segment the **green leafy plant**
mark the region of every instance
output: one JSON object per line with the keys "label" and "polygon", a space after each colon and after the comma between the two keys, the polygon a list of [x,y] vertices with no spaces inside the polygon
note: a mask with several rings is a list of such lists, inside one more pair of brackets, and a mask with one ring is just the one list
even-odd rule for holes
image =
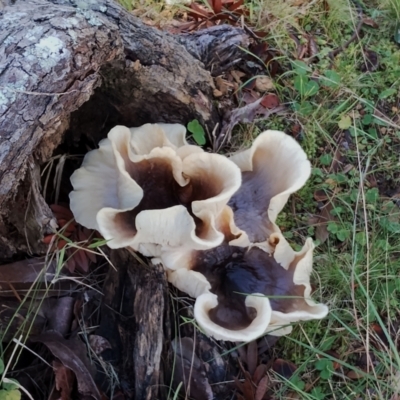
{"label": "green leafy plant", "polygon": [[331,360],[320,358],[315,364],[316,369],[318,370],[322,379],[327,379],[331,378],[334,369],[333,368],[333,363]]}
{"label": "green leafy plant", "polygon": [[335,71],[331,70],[327,70],[324,72],[324,76],[321,76],[320,79],[321,83],[325,86],[331,88],[336,88],[340,85],[341,81],[341,76]]}
{"label": "green leafy plant", "polygon": [[4,376],[3,375],[5,371],[5,366],[3,361],[0,357],[0,373],[1,377],[0,396],[0,400],[20,400],[21,398],[21,393],[19,389],[19,384],[15,381]]}
{"label": "green leafy plant", "polygon": [[128,0],[119,0],[119,2],[126,10],[131,11],[133,9],[133,5],[132,1]]}
{"label": "green leafy plant", "polygon": [[289,381],[293,387],[294,388],[299,391],[300,391],[304,390],[305,386],[305,382],[296,374],[292,376]]}
{"label": "green leafy plant", "polygon": [[311,392],[311,394],[315,399],[320,400],[324,400],[326,398],[326,394],[323,391],[321,387],[317,386],[318,387],[313,388]]}
{"label": "green leafy plant", "polygon": [[[400,250],[400,217],[398,198],[400,185],[398,159],[400,133],[398,121],[400,73],[400,22],[400,0],[363,1],[363,34],[345,48],[341,47],[354,33],[354,23],[359,21],[359,11],[352,1],[328,0],[329,13],[316,4],[309,7],[303,17],[298,18],[295,32],[287,33],[281,25],[274,25],[268,43],[281,51],[282,56],[277,58],[285,72],[274,79],[281,101],[292,105],[292,112],[263,122],[266,129],[284,124],[282,129],[294,136],[305,149],[313,167],[311,178],[306,187],[299,191],[279,216],[277,221],[284,235],[295,249],[299,238],[310,236],[316,239],[314,279],[323,285],[313,296],[331,300],[331,312],[325,320],[295,327],[291,335],[280,342],[279,349],[285,358],[296,364],[300,372],[289,380],[282,379],[278,398],[289,398],[294,391],[303,399],[316,400],[334,397],[341,399],[364,398],[366,392],[383,399],[394,398],[397,380],[392,365],[398,370],[400,357],[391,321],[399,322],[400,294],[398,254]],[[368,373],[364,372],[359,353],[351,349],[361,349],[362,358],[372,353],[374,361]],[[268,9],[287,3],[252,0],[252,4]],[[309,51],[311,44],[316,44],[315,54]]]}
{"label": "green leafy plant", "polygon": [[293,83],[295,89],[299,96],[298,97],[299,100],[294,102],[293,106],[296,112],[297,112],[301,115],[306,116],[312,114],[315,108],[312,103],[308,100],[319,92],[320,87],[318,83],[314,80],[310,79],[307,74],[310,72],[310,68],[304,63],[298,60],[294,65],[294,69],[295,77]]}
{"label": "green leafy plant", "polygon": [[298,92],[299,92],[300,96],[305,98],[310,97],[316,94],[319,90],[319,86],[317,82],[309,79],[307,76],[303,75],[298,75],[294,80],[294,86]]}
{"label": "green leafy plant", "polygon": [[192,136],[196,143],[201,146],[205,145],[206,141],[204,128],[201,125],[198,120],[195,119],[188,123],[187,128],[190,133],[192,133]]}

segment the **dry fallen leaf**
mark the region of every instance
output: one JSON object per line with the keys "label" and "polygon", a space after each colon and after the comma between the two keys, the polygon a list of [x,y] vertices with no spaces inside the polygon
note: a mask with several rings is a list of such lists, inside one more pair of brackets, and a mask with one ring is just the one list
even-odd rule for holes
{"label": "dry fallen leaf", "polygon": [[229,90],[234,86],[230,83],[225,79],[224,79],[220,76],[219,76],[215,78],[215,84],[217,88],[222,94],[223,95],[227,94]]}
{"label": "dry fallen leaf", "polygon": [[229,72],[231,74],[233,78],[236,82],[237,83],[241,85],[242,83],[241,78],[245,76],[245,73],[241,71],[235,70],[233,70]]}
{"label": "dry fallen leaf", "polygon": [[173,379],[176,386],[181,382],[184,382],[184,390],[191,390],[186,394],[195,400],[210,400],[214,397],[213,392],[206,375],[205,366],[204,362],[195,354],[194,343],[192,339],[188,337],[186,337],[179,339],[174,339],[172,342],[172,347],[176,355],[176,359]]}
{"label": "dry fallen leaf", "polygon": [[101,336],[93,334],[89,336],[89,340],[90,346],[94,353],[99,356],[105,351],[105,350],[113,348],[112,347],[108,340]]}
{"label": "dry fallen leaf", "polygon": [[260,382],[265,375],[267,371],[267,365],[263,364],[259,364],[261,365],[258,365],[253,375],[253,382],[257,385],[259,385]]}
{"label": "dry fallen leaf", "polygon": [[55,262],[52,262],[46,265],[45,258],[40,258],[36,259],[32,258],[14,262],[13,263],[5,264],[0,266],[0,285],[2,292],[2,296],[6,295],[4,292],[9,284],[12,284],[16,289],[19,285],[28,287],[29,289],[34,282],[44,282],[46,279],[47,283],[53,279],[55,272]]}
{"label": "dry fallen leaf", "polygon": [[365,17],[362,20],[363,24],[365,24],[372,27],[373,28],[377,29],[378,27],[379,29],[379,26],[376,21],[371,18]]}
{"label": "dry fallen leaf", "polygon": [[309,57],[313,57],[317,55],[319,53],[319,49],[314,37],[315,36],[309,35],[308,36],[308,51]]}
{"label": "dry fallen leaf", "polygon": [[288,392],[285,398],[287,400],[300,400],[301,398],[299,393],[292,391],[290,392]]}
{"label": "dry fallen leaf", "polygon": [[255,395],[254,400],[262,400],[267,391],[269,387],[269,380],[268,376],[264,376],[259,383],[257,387]]}
{"label": "dry fallen leaf", "polygon": [[289,379],[294,373],[297,369],[296,365],[288,361],[281,359],[277,359],[273,362],[272,367],[272,369],[277,373],[287,379]]}
{"label": "dry fallen leaf", "polygon": [[364,376],[363,371],[359,370],[351,370],[345,375],[349,378],[353,380],[361,379]]}
{"label": "dry fallen leaf", "polygon": [[279,106],[280,104],[278,96],[275,94],[268,94],[264,96],[261,102],[261,105],[268,109],[273,109]]}
{"label": "dry fallen leaf", "polygon": [[230,138],[231,131],[237,123],[241,122],[245,123],[249,123],[253,122],[257,115],[266,118],[270,115],[276,113],[282,113],[286,108],[282,106],[271,109],[265,109],[261,104],[262,99],[258,100],[241,108],[237,108],[226,114],[222,122],[222,126],[220,134],[214,146],[214,151],[218,151]]}
{"label": "dry fallen leaf", "polygon": [[[72,274],[76,268],[81,271],[79,272],[87,273],[91,262],[95,262],[96,258],[95,254],[84,250],[84,246],[91,236],[92,235],[92,231],[77,224],[75,221],[72,213],[68,207],[57,204],[52,204],[50,207],[60,227],[60,231],[62,235],[68,237],[74,242],[81,242],[82,249],[70,248],[66,249],[67,260],[65,266]],[[67,244],[65,240],[57,238],[57,237],[54,233],[43,238],[43,243],[51,245],[52,252],[53,251],[64,248]]]}
{"label": "dry fallen leaf", "polygon": [[257,343],[255,340],[247,344],[247,367],[250,374],[253,375],[255,372],[258,362],[258,348]]}
{"label": "dry fallen leaf", "polygon": [[[341,358],[340,355],[336,351],[330,350],[329,350],[325,352],[327,354],[338,360],[342,359]],[[337,361],[333,361],[333,366],[334,370],[338,370],[340,367],[340,363]]]}
{"label": "dry fallen leaf", "polygon": [[[70,290],[77,285],[71,281],[59,280],[51,285],[49,284],[55,276],[56,265],[56,261],[46,262],[45,258],[32,258],[5,264],[0,266],[0,284],[1,296],[6,297],[15,297],[21,300],[22,296],[29,294],[30,296],[34,295],[36,296],[42,294],[46,297],[57,295],[62,295],[64,290]],[[35,291],[32,291],[32,284],[35,288]]]}
{"label": "dry fallen leaf", "polygon": [[46,317],[47,321],[47,330],[53,330],[58,332],[63,336],[67,335],[70,331],[73,314],[75,299],[69,296],[57,298],[49,298],[44,300],[41,307],[40,313]]}
{"label": "dry fallen leaf", "polygon": [[101,395],[93,379],[91,372],[91,365],[88,357],[87,356],[86,348],[82,341],[77,337],[70,339],[64,339],[60,333],[54,331],[50,331],[30,339],[34,342],[38,342],[42,343],[51,351],[54,356],[58,358],[63,365],[73,371],[76,377],[78,385],[78,389],[80,393],[91,396],[97,400],[101,400]]}
{"label": "dry fallen leaf", "polygon": [[321,202],[329,200],[330,196],[328,196],[328,194],[325,190],[319,189],[320,190],[316,190],[313,194],[314,199],[319,202]]}
{"label": "dry fallen leaf", "polygon": [[244,374],[246,376],[245,377],[243,381],[239,380],[240,379],[235,378],[235,383],[238,390],[242,393],[242,397],[246,400],[254,400],[255,393],[255,389],[253,383],[249,374],[246,370]]}
{"label": "dry fallen leaf", "polygon": [[55,387],[57,391],[58,391],[60,395],[59,399],[64,400],[71,400],[71,394],[75,381],[75,376],[72,370],[66,367],[58,360],[54,360],[52,363],[53,369],[55,376]]}
{"label": "dry fallen leaf", "polygon": [[315,235],[316,239],[320,241],[320,243],[324,243],[328,238],[329,237],[329,233],[327,229],[328,225],[328,222],[333,221],[336,219],[331,215],[331,210],[334,208],[332,202],[328,202],[326,205],[321,208],[320,213],[318,216],[317,224],[318,224],[315,230]]}
{"label": "dry fallen leaf", "polygon": [[359,69],[363,72],[372,72],[377,71],[380,65],[379,57],[378,53],[372,50],[368,49],[364,49],[364,59]]}
{"label": "dry fallen leaf", "polygon": [[335,151],[330,168],[330,171],[335,172],[341,171],[343,164],[345,158],[341,153],[338,147]]}
{"label": "dry fallen leaf", "polygon": [[241,102],[242,102],[246,105],[253,103],[258,100],[260,99],[260,94],[257,92],[253,90],[246,90],[242,92]]}
{"label": "dry fallen leaf", "polygon": [[[30,335],[38,335],[45,329],[46,323],[46,318],[41,315],[36,315],[32,311],[30,304],[28,308],[27,302],[21,306],[21,302],[18,300],[9,300],[4,298],[0,298],[0,322],[2,342],[8,342],[12,341],[16,333],[24,335],[24,337],[28,337]],[[7,330],[3,328],[7,326]],[[32,305],[36,306],[37,304]]]}

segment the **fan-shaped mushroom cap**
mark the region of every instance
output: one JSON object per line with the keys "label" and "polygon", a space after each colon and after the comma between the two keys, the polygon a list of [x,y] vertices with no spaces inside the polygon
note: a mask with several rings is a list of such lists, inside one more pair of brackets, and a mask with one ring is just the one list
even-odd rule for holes
{"label": "fan-shaped mushroom cap", "polygon": [[178,247],[185,249],[207,249],[218,245],[224,240],[224,233],[218,230],[219,225],[218,217],[226,214],[227,203],[235,191],[240,187],[241,175],[238,167],[221,155],[205,153],[196,146],[189,146],[184,139],[185,128],[176,124],[148,124],[138,128],[116,127],[110,131],[108,138],[101,141],[98,149],[90,152],[86,155],[81,168],[76,171],[71,178],[74,190],[70,195],[72,210],[78,222],[87,227],[99,230],[112,248],[116,248],[129,246],[147,256],[157,256],[161,248]]}
{"label": "fan-shaped mushroom cap", "polygon": [[[242,172],[242,184],[239,190],[234,194],[229,203],[234,212],[235,224],[247,234],[248,238],[247,245],[264,241],[274,232],[280,232],[275,223],[277,216],[287,202],[289,195],[298,190],[304,185],[309,177],[311,170],[310,164],[305,153],[295,139],[280,131],[268,130],[259,135],[249,149],[235,153],[229,159],[238,165]],[[243,245],[243,234],[238,241],[232,241],[231,245]]]}
{"label": "fan-shaped mushroom cap", "polygon": [[[188,269],[190,270],[193,260],[199,253],[194,249],[190,247],[164,247],[160,253],[160,257],[165,268],[169,270]],[[240,246],[240,239],[243,235],[243,247],[245,247],[248,240],[246,234],[235,225],[234,221],[233,210],[229,207],[225,207],[219,215],[219,217],[216,222],[217,231],[222,233],[224,236],[224,243],[219,247],[215,248],[213,252],[217,253],[220,251],[224,252],[225,247],[229,241],[235,239],[236,242],[239,242],[238,246]]]}
{"label": "fan-shaped mushroom cap", "polygon": [[[206,334],[218,340],[233,341],[251,341],[263,335],[268,329],[272,313],[269,300],[264,296],[260,295],[256,296],[248,296],[245,298],[244,305],[247,309],[253,309],[256,316],[249,325],[237,330],[233,330],[222,326],[212,320],[209,316],[215,308],[218,307],[218,296],[212,293],[206,293],[199,296],[196,300],[194,311],[194,315],[197,322]],[[239,319],[242,316],[238,315]]]}
{"label": "fan-shaped mushroom cap", "polygon": [[[274,248],[274,259],[288,272],[293,271],[293,291],[297,293],[298,298],[294,298],[285,305],[280,302],[274,309],[271,319],[271,327],[283,327],[290,323],[324,318],[328,312],[328,308],[326,305],[314,302],[311,297],[312,290],[310,282],[310,276],[312,272],[314,246],[311,238],[308,238],[301,251],[295,252],[281,234],[275,233],[269,239],[268,244],[270,248]],[[255,245],[261,249],[262,246]],[[273,335],[277,333],[270,332]]]}
{"label": "fan-shaped mushroom cap", "polygon": [[193,297],[197,298],[195,306],[195,317],[201,328],[208,334],[218,339],[237,341],[243,340],[250,341],[267,332],[277,336],[291,332],[291,323],[303,320],[318,319],[325,317],[328,311],[325,305],[316,303],[310,298],[311,294],[310,275],[312,271],[312,256],[313,244],[310,238],[300,252],[294,252],[280,233],[273,233],[268,241],[245,248],[223,245],[214,249],[194,252],[187,260],[190,269],[181,269],[174,271],[168,271],[168,279],[172,284]]}
{"label": "fan-shaped mushroom cap", "polygon": [[[239,166],[242,172],[242,184],[238,191],[234,193],[228,204],[231,207],[225,208],[224,215],[220,214],[219,221],[219,231],[223,231],[225,235],[225,240],[234,246],[246,247],[256,243],[264,242],[273,232],[281,232],[275,222],[277,216],[286,203],[289,195],[303,186],[309,177],[311,169],[310,164],[305,153],[300,146],[294,139],[283,132],[277,131],[266,131],[258,136],[250,148],[231,155],[229,159]],[[187,268],[188,260],[191,256],[192,249],[186,248],[178,251],[173,248],[169,254],[163,253],[163,264],[169,269]]]}
{"label": "fan-shaped mushroom cap", "polygon": [[[131,146],[135,154],[142,155],[146,155],[153,149],[157,147],[170,147],[175,150],[188,144],[185,138],[186,134],[186,128],[180,124],[169,124],[159,123],[157,124],[146,124],[136,128],[130,128],[131,136]],[[199,149],[196,145],[191,147]]]}
{"label": "fan-shaped mushroom cap", "polygon": [[[125,168],[124,161],[116,150],[116,145],[109,139],[103,139],[99,144],[99,149],[91,151],[86,154],[81,167],[73,173],[70,180],[75,190],[70,193],[70,207],[77,221],[85,227],[93,229],[99,229],[96,218],[98,211],[106,206],[111,206],[118,202],[118,208],[124,210],[130,209],[139,203],[143,195],[141,188],[136,183],[129,175]],[[130,132],[128,128],[122,127],[117,127],[113,129],[118,131],[118,137],[122,143],[129,143],[130,137]]]}

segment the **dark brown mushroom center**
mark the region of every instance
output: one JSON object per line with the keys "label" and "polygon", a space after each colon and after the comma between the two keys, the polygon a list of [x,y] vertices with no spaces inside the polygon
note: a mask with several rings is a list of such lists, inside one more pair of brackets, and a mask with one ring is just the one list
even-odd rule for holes
{"label": "dark brown mushroom center", "polygon": [[114,222],[126,230],[132,235],[136,235],[136,217],[141,211],[148,210],[157,210],[164,209],[178,205],[182,205],[186,207],[194,219],[196,226],[196,233],[199,237],[203,237],[206,231],[203,221],[193,215],[192,208],[192,202],[198,200],[203,200],[220,194],[222,183],[215,179],[215,177],[205,174],[201,174],[192,177],[186,176],[189,180],[188,184],[182,187],[176,181],[173,175],[171,163],[167,160],[160,158],[154,158],[149,160],[144,160],[138,163],[131,163],[127,169],[130,175],[143,190],[143,197],[139,205],[132,210],[119,213],[114,217]]}
{"label": "dark brown mushroom center", "polygon": [[[234,212],[236,225],[247,233],[251,243],[259,243],[265,241],[273,231],[273,226],[269,219],[268,212],[271,199],[275,196],[287,189],[288,182],[284,180],[276,178],[276,170],[270,167],[270,163],[265,161],[269,158],[274,158],[273,149],[259,149],[255,151],[252,159],[253,167],[253,171],[242,172],[242,184],[238,191],[233,195],[228,204]],[[287,175],[290,175],[291,164],[284,167],[287,171]],[[282,168],[280,164],[278,168]]]}
{"label": "dark brown mushroom center", "polygon": [[243,329],[248,326],[256,316],[256,310],[245,306],[245,295],[259,293],[269,297],[272,309],[276,311],[290,312],[307,305],[304,300],[304,285],[294,285],[293,279],[294,271],[298,260],[294,261],[286,271],[273,257],[259,248],[244,249],[225,244],[215,249],[199,252],[197,254],[194,270],[203,274],[211,284],[211,291],[218,295],[218,306],[209,311],[210,320],[223,327],[233,330]]}
{"label": "dark brown mushroom center", "polygon": [[233,195],[228,204],[234,212],[236,225],[247,233],[250,241],[254,243],[265,241],[272,231],[270,220],[269,222],[268,211],[270,201],[274,194],[269,193],[268,187],[261,180],[257,173],[251,172],[244,172],[242,175],[242,184],[238,191]]}

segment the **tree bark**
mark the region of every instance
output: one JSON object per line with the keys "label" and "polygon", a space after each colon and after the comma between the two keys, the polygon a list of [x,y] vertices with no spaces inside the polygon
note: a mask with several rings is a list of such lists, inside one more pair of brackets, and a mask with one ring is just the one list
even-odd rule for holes
{"label": "tree bark", "polygon": [[211,131],[221,119],[213,103],[212,93],[214,86],[210,72],[204,69],[204,64],[210,68],[219,60],[222,66],[227,67],[236,61],[238,46],[247,47],[248,39],[242,30],[217,27],[203,34],[197,33],[193,36],[184,35],[176,41],[174,36],[146,26],[116,3],[106,0],[36,0],[9,2],[2,0],[0,8],[0,261],[19,253],[41,254],[45,250],[40,239],[53,230],[56,223],[41,193],[40,166],[49,160],[60,143],[76,144],[82,136],[89,137],[94,145],[116,124],[136,126],[149,122],[177,122],[185,124],[195,118]]}
{"label": "tree bark", "polygon": [[177,37],[178,42],[184,45],[188,52],[194,57],[204,63],[206,69],[210,71],[214,77],[225,71],[234,67],[242,61],[244,55],[243,48],[247,49],[250,43],[249,38],[241,28],[234,28],[229,25],[219,25],[211,28],[188,34],[183,34]]}
{"label": "tree bark", "polygon": [[110,269],[104,285],[104,296],[101,314],[101,323],[97,333],[108,340],[112,347],[112,357],[126,398],[141,400],[149,400],[168,397],[163,394],[169,384],[163,385],[163,371],[168,358],[171,332],[170,322],[168,316],[168,287],[165,272],[161,266],[151,266],[142,264],[126,250],[112,251],[111,262],[118,270]]}

